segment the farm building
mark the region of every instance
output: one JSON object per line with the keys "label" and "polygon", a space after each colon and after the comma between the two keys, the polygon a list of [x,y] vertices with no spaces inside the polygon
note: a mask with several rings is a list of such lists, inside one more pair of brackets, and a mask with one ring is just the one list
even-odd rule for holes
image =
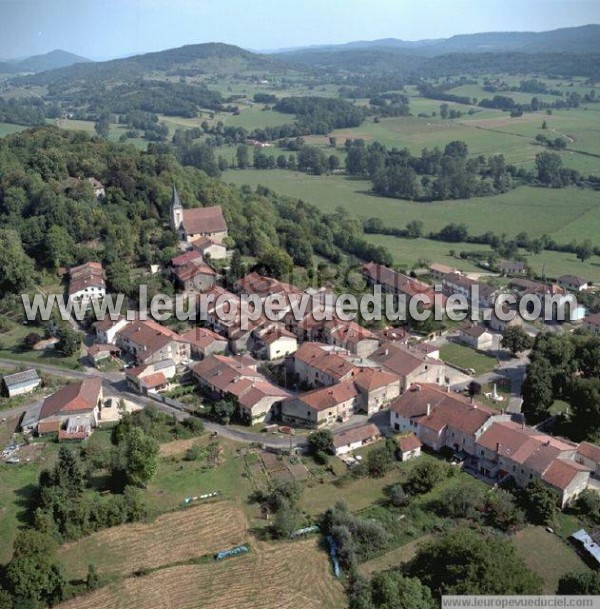
{"label": "farm building", "polygon": [[594,538],[584,529],[580,529],[570,536],[574,541],[574,542],[591,560],[597,568],[600,566],[600,546]]}
{"label": "farm building", "polygon": [[355,450],[372,443],[379,439],[381,435],[380,431],[373,423],[351,428],[332,434],[334,451],[337,456]]}
{"label": "farm building", "polygon": [[557,280],[558,285],[566,289],[574,291],[583,291],[589,289],[589,282],[585,279],[578,276],[572,275],[561,275]]}
{"label": "farm building", "polygon": [[8,397],[12,397],[32,392],[41,384],[41,380],[36,370],[34,369],[29,369],[27,370],[4,376],[3,379],[3,388]]}
{"label": "farm building", "polygon": [[420,456],[422,444],[418,437],[414,433],[409,435],[397,438],[398,451],[398,455],[401,461],[405,461]]}
{"label": "farm building", "polygon": [[526,263],[522,261],[508,260],[504,260],[499,263],[498,268],[501,273],[507,275],[523,275],[526,273],[527,269]]}

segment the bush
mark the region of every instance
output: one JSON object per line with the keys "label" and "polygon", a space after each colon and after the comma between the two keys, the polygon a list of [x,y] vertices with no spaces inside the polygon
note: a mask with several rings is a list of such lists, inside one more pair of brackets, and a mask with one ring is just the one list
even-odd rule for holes
{"label": "bush", "polygon": [[406,492],[401,484],[394,484],[388,491],[390,502],[394,507],[400,507],[404,506],[408,504],[410,500],[410,496]]}
{"label": "bush", "polygon": [[412,495],[423,494],[432,490],[435,486],[454,473],[450,466],[446,464],[434,461],[423,461],[415,465],[410,472],[405,486],[406,490]]}

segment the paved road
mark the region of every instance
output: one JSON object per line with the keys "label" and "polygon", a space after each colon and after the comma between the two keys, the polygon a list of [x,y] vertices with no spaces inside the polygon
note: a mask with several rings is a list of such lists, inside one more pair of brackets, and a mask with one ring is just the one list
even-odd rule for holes
{"label": "paved road", "polygon": [[[71,380],[80,380],[94,376],[102,377],[104,391],[111,396],[125,399],[143,406],[154,406],[159,410],[175,416],[180,421],[188,418],[192,415],[144,396],[139,395],[128,390],[123,372],[104,372],[91,368],[85,368],[81,370],[68,370],[55,366],[33,362],[25,362],[21,360],[0,359],[0,366],[11,369],[30,364],[38,370]],[[252,432],[229,427],[210,421],[203,420],[206,430],[232,440],[251,443],[256,442],[272,448],[283,448],[300,447],[306,444],[306,438],[301,436],[274,436],[270,434]],[[20,415],[39,400],[34,400],[30,403],[14,408],[0,411],[0,418],[12,418]]]}

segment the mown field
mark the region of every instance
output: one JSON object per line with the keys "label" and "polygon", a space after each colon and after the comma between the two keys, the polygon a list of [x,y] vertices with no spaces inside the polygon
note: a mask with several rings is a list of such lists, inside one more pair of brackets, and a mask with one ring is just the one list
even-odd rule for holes
{"label": "mown field", "polygon": [[[163,609],[167,607],[186,609],[209,607],[216,609],[228,609],[232,607],[243,609],[339,609],[347,605],[342,585],[332,577],[328,556],[319,547],[316,538],[301,541],[273,543],[251,542],[249,553],[218,562],[211,560],[202,564],[192,564],[165,568],[145,576],[125,579],[86,596],[58,605],[62,609],[95,609],[100,606],[115,609]],[[176,536],[171,536],[172,543],[177,544],[180,540]]]}

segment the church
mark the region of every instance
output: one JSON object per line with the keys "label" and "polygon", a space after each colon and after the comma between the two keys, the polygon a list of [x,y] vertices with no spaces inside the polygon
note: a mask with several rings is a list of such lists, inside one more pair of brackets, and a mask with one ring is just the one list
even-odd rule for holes
{"label": "church", "polygon": [[200,207],[185,209],[182,206],[175,186],[174,185],[171,208],[171,226],[178,234],[181,240],[190,243],[198,239],[203,238],[210,239],[213,243],[221,244],[228,234],[227,224],[224,219],[221,206]]}

